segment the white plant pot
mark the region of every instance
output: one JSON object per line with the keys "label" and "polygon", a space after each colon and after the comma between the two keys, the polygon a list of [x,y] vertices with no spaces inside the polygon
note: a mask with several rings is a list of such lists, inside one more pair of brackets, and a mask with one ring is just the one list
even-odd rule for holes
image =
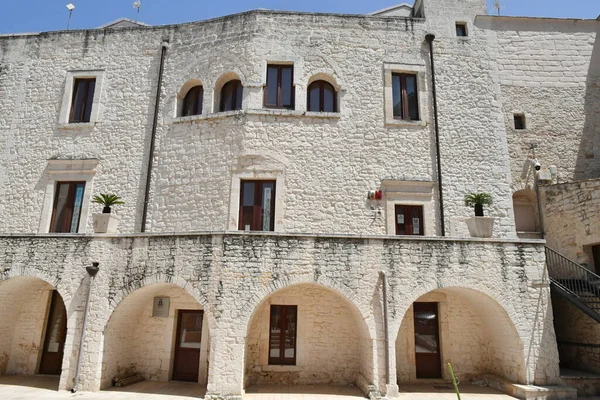
{"label": "white plant pot", "polygon": [[99,214],[93,214],[93,225],[94,233],[116,233],[118,225],[120,221],[114,214],[108,213],[101,213]]}
{"label": "white plant pot", "polygon": [[481,217],[477,216],[466,219],[466,223],[470,233],[471,237],[488,238],[492,237],[494,221],[495,217]]}

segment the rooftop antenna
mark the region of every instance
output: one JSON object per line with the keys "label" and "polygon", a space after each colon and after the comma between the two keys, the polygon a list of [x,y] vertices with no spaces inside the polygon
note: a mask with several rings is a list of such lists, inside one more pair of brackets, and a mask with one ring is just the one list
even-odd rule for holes
{"label": "rooftop antenna", "polygon": [[67,31],[69,29],[72,15],[72,13],[75,8],[75,6],[71,3],[70,3],[66,5],[66,7],[69,11],[69,15],[67,27]]}
{"label": "rooftop antenna", "polygon": [[141,2],[140,0],[136,0],[133,4],[133,9],[134,7],[137,11],[136,12],[136,17],[135,21],[137,22],[138,21],[139,13],[141,6]]}
{"label": "rooftop antenna", "polygon": [[497,11],[497,15],[500,16],[500,12],[501,8],[502,8],[499,0],[494,0],[493,6],[496,10]]}

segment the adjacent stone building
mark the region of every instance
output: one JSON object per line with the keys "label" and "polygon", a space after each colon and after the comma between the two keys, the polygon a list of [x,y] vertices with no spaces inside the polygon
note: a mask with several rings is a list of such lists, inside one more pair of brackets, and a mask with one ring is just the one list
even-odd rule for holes
{"label": "adjacent stone building", "polygon": [[[0,374],[60,374],[60,389],[100,390],[134,373],[150,380],[189,380],[207,385],[207,398],[239,398],[248,386],[271,383],[356,385],[372,398],[397,396],[399,385],[450,377],[444,365],[451,363],[462,380],[485,379],[532,385],[561,384],[545,253],[535,192],[535,157],[556,167],[562,181],[598,177],[600,154],[597,130],[597,63],[595,39],[600,22],[486,16],[485,0],[417,0],[413,6],[402,5],[368,15],[320,14],[259,10],[193,23],[155,27],[117,24],[100,29],[0,36],[0,244]],[[495,218],[492,238],[471,238],[465,222],[474,212],[463,204],[468,192],[489,192],[495,201],[485,212]],[[102,234],[93,195],[116,192],[126,203],[112,207],[119,227]]]}

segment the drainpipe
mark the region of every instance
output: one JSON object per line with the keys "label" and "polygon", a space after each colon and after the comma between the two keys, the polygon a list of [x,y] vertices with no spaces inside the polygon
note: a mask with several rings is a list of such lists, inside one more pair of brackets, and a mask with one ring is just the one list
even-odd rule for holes
{"label": "drainpipe", "polygon": [[70,392],[74,393],[78,390],[83,351],[85,340],[87,328],[87,319],[89,311],[92,288],[93,280],[99,269],[99,262],[93,262],[91,267],[86,267],[86,270],[90,278],[89,283],[86,302],[83,318],[82,327],[82,331],[79,348],[76,368],[76,372],[73,386]]}
{"label": "drainpipe", "polygon": [[429,48],[431,69],[432,91],[433,104],[434,114],[435,136],[437,171],[438,190],[440,210],[440,216],[441,236],[445,236],[445,225],[444,206],[443,195],[442,174],[441,167],[440,144],[438,120],[438,112],[437,103],[436,86],[434,60],[433,51],[433,40],[435,39],[435,35],[431,34],[427,34],[425,38],[429,44]]}
{"label": "drainpipe", "polygon": [[168,45],[168,41],[164,40],[161,45],[161,55],[159,67],[159,71],[156,88],[153,122],[151,134],[150,147],[148,155],[148,162],[144,197],[143,210],[141,225],[141,232],[146,232],[146,227],[147,215],[151,181],[151,176],[153,165],[153,159],[155,146],[156,134],[160,101],[160,96],[162,85],[165,57]]}
{"label": "drainpipe", "polygon": [[385,363],[386,385],[390,385],[390,363],[389,336],[388,321],[387,298],[387,279],[385,271],[380,271],[380,275],[383,287],[382,291],[383,301],[383,311],[384,333],[384,337],[386,349],[385,354]]}

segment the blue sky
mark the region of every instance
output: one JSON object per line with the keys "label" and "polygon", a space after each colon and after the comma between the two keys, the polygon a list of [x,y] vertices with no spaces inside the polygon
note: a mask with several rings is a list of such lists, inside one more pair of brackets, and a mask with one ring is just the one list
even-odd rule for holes
{"label": "blue sky", "polygon": [[[202,0],[141,0],[142,4],[139,19],[152,25],[168,24],[205,19],[260,8],[285,10],[363,14],[403,2],[412,3],[413,0],[286,0],[230,0],[226,1]],[[0,0],[0,33],[39,32],[65,29],[68,17],[67,3],[72,2],[76,5],[71,24],[72,29],[92,28],[100,26],[122,17],[135,19],[135,11],[132,5],[134,0]],[[600,0],[500,0],[502,6],[501,15],[560,17],[567,18],[596,18],[600,13]],[[493,0],[487,0],[491,12]]]}

